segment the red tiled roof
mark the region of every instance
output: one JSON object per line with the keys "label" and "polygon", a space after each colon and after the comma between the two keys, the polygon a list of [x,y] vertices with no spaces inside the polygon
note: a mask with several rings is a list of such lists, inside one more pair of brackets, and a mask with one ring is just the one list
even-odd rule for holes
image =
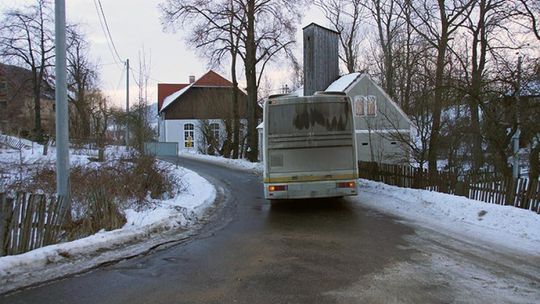
{"label": "red tiled roof", "polygon": [[196,86],[225,86],[227,87],[232,86],[232,83],[228,80],[223,77],[212,70],[210,70],[200,78],[193,84]]}
{"label": "red tiled roof", "polygon": [[[193,83],[193,86],[202,87],[208,86],[209,87],[231,87],[232,83],[228,80],[223,77],[212,70],[210,70],[205,74]],[[180,84],[162,83],[158,83],[158,112],[161,111],[164,99],[167,97],[191,84]]]}
{"label": "red tiled roof", "polygon": [[190,84],[174,84],[162,83],[158,83],[158,111],[160,111],[163,103],[164,99],[175,92],[180,90],[189,85]]}

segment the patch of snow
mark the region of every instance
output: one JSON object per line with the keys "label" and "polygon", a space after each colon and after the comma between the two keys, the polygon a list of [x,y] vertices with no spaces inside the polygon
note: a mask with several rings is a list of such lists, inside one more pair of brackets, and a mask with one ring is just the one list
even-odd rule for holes
{"label": "patch of snow", "polygon": [[353,73],[342,76],[331,84],[325,91],[329,92],[330,91],[337,91],[344,92],[349,86],[352,83],[362,74],[360,73]]}
{"label": "patch of snow", "polygon": [[509,206],[491,204],[453,195],[423,190],[396,187],[377,182],[359,179],[359,195],[352,199],[365,206],[409,220],[428,228],[446,232],[505,248],[540,256],[540,216],[534,212]]}

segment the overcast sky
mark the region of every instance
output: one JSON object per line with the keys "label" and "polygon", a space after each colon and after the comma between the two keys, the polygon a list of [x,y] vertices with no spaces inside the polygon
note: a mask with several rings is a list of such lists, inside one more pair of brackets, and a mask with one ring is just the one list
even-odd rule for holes
{"label": "overcast sky", "polygon": [[[190,75],[194,75],[198,78],[208,70],[206,62],[197,57],[196,53],[187,47],[183,39],[184,33],[164,33],[160,21],[160,13],[157,5],[165,0],[101,0],[113,39],[119,54],[123,60],[129,58],[131,67],[137,68],[139,55],[143,47],[151,64],[151,78],[149,94],[150,100],[156,100],[157,82],[163,82],[174,83],[187,82]],[[95,4],[98,0],[66,0],[68,22],[81,24],[91,44],[91,55],[100,65],[101,86],[117,105],[125,104],[125,85],[126,79],[122,64],[114,64],[115,60],[108,46],[106,37],[101,27]],[[298,38],[300,42],[296,47],[301,48],[301,39],[300,28],[312,22],[316,22],[325,25],[322,14],[315,9],[311,9],[306,14],[299,29]],[[281,87],[288,78],[275,65],[270,73],[271,82],[275,88]],[[0,0],[0,7],[2,11],[9,7],[16,7],[35,2],[31,0]],[[131,78],[130,95],[132,104],[137,98],[137,88]],[[226,69],[217,71],[230,79],[230,75]]]}

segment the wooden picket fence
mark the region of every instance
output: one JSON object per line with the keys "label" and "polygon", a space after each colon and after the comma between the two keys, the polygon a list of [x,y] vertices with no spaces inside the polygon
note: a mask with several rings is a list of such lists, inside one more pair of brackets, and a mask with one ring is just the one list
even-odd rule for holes
{"label": "wooden picket fence", "polygon": [[359,162],[359,177],[401,187],[423,189],[450,194],[464,196],[473,199],[496,204],[505,205],[509,205],[520,208],[527,209],[540,213],[540,182],[537,180],[530,180],[526,178],[517,178],[519,179],[505,178],[493,173],[484,173],[480,174],[463,176],[453,172],[438,172],[430,174],[426,169],[417,168],[407,165],[382,164],[374,162]]}
{"label": "wooden picket fence", "polygon": [[7,193],[0,193],[0,256],[20,254],[28,251],[48,245],[58,243],[62,225],[64,218],[63,210],[64,198],[50,197],[44,195],[19,192],[10,197]]}

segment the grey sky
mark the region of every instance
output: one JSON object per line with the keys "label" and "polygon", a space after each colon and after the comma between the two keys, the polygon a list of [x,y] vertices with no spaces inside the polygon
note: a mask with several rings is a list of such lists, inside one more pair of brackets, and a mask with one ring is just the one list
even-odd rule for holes
{"label": "grey sky", "polygon": [[[138,62],[139,54],[143,48],[151,62],[151,76],[149,91],[150,100],[156,100],[156,82],[187,82],[190,74],[199,77],[208,70],[206,62],[197,57],[194,51],[188,48],[184,42],[181,31],[175,34],[169,33],[164,33],[160,21],[160,13],[157,6],[164,0],[101,0],[102,4],[116,48],[122,59],[129,58],[132,68],[138,68]],[[125,71],[122,75],[123,68],[121,64],[116,64],[107,43],[106,37],[100,25],[95,4],[98,0],[66,0],[68,22],[81,24],[91,44],[91,56],[100,63],[101,86],[112,99],[114,104],[121,105],[125,104]],[[280,87],[288,77],[287,69],[275,63],[268,74],[274,88]],[[314,9],[310,9],[302,22],[302,26],[315,22],[325,24],[321,14]],[[20,0],[14,1],[0,0],[0,9],[20,6],[35,2],[31,0]],[[135,102],[137,98],[137,87],[131,78],[131,103]],[[226,69],[217,71],[230,79],[230,76]],[[301,38],[300,30],[297,39]],[[301,48],[301,43],[296,46]]]}

